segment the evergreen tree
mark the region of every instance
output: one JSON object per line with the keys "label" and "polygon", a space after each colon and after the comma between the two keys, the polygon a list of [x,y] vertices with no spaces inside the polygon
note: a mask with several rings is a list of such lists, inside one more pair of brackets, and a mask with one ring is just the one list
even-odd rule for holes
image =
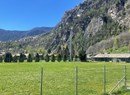
{"label": "evergreen tree", "polygon": [[0,59],[0,63],[3,62],[3,59],[1,55]]}
{"label": "evergreen tree", "polygon": [[38,53],[37,53],[35,57],[35,62],[39,62],[40,61],[40,57]]}
{"label": "evergreen tree", "polygon": [[64,55],[63,57],[63,61],[66,62],[67,60],[67,55]]}
{"label": "evergreen tree", "polygon": [[78,57],[76,54],[74,58],[75,60],[73,61],[77,61]]}
{"label": "evergreen tree", "polygon": [[61,54],[58,54],[57,59],[58,63],[59,62],[63,59],[62,58]]}
{"label": "evergreen tree", "polygon": [[49,55],[51,53],[51,49],[48,49],[47,52]]}
{"label": "evergreen tree", "polygon": [[47,62],[51,61],[50,60],[48,53],[45,57],[45,61]]}
{"label": "evergreen tree", "polygon": [[55,62],[55,58],[54,53],[51,57],[51,61],[54,62]]}
{"label": "evergreen tree", "polygon": [[40,56],[40,60],[44,60],[44,54],[43,54]]}
{"label": "evergreen tree", "polygon": [[30,53],[28,56],[27,62],[32,62],[32,57]]}
{"label": "evergreen tree", "polygon": [[130,53],[130,43],[129,41],[128,48],[128,53]]}
{"label": "evergreen tree", "polygon": [[18,59],[16,55],[13,57],[13,62],[17,62]]}
{"label": "evergreen tree", "polygon": [[24,54],[20,53],[19,62],[24,62],[25,56],[24,58]]}
{"label": "evergreen tree", "polygon": [[86,53],[83,49],[79,51],[79,57],[81,62],[85,62],[86,60]]}
{"label": "evergreen tree", "polygon": [[4,62],[11,62],[13,59],[12,54],[8,52],[8,53],[5,54]]}

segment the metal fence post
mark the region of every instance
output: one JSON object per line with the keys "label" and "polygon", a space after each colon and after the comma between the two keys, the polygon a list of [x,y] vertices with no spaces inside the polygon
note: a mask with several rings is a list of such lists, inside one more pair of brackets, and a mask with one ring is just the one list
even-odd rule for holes
{"label": "metal fence post", "polygon": [[42,93],[42,89],[43,77],[43,67],[41,67],[41,75],[40,88],[40,95],[44,95]]}
{"label": "metal fence post", "polygon": [[104,95],[106,95],[106,66],[104,64]]}
{"label": "metal fence post", "polygon": [[76,95],[78,95],[78,66],[76,66]]}
{"label": "metal fence post", "polygon": [[126,88],[126,79],[127,81],[126,76],[126,64],[124,67],[124,85]]}

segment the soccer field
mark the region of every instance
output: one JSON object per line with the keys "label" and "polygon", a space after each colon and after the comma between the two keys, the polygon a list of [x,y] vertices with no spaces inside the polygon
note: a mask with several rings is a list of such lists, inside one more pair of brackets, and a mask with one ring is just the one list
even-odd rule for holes
{"label": "soccer field", "polygon": [[[76,66],[78,66],[78,95],[103,95],[104,88],[104,81],[103,83],[104,75],[104,71],[103,73],[104,67],[103,69],[105,63],[106,66],[106,89],[108,93],[124,75],[124,65],[126,65],[127,69],[127,78],[128,82],[127,83],[130,87],[129,83],[130,77],[130,64],[120,63],[106,63],[100,62],[102,63],[92,62],[83,62],[85,63],[77,62],[53,62],[55,63],[50,62],[48,63],[42,62],[38,63],[1,63],[0,66],[0,95],[40,95],[40,71],[42,66],[43,68],[43,95],[75,95],[75,88],[76,80],[75,82],[76,76]],[[116,89],[116,90],[120,89],[121,86],[123,86],[123,83]],[[125,94],[120,94],[123,95]]]}

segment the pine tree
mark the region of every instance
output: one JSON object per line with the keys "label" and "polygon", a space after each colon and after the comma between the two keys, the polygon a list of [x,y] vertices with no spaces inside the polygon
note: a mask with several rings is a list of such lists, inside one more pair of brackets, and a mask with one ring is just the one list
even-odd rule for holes
{"label": "pine tree", "polygon": [[51,49],[48,49],[47,52],[49,55],[51,53]]}
{"label": "pine tree", "polygon": [[83,49],[79,51],[79,57],[81,62],[85,62],[86,60],[86,53]]}
{"label": "pine tree", "polygon": [[5,54],[4,62],[10,62],[11,63],[13,59],[12,54],[8,52],[8,53]]}
{"label": "pine tree", "polygon": [[58,54],[57,59],[58,62],[61,62],[62,58],[61,54]]}
{"label": "pine tree", "polygon": [[38,53],[37,53],[35,57],[35,62],[39,62],[40,61],[40,57]]}
{"label": "pine tree", "polygon": [[3,59],[1,55],[0,59],[0,63],[3,62]]}
{"label": "pine tree", "polygon": [[28,56],[27,62],[32,62],[32,57],[30,53]]}
{"label": "pine tree", "polygon": [[13,58],[13,62],[17,62],[17,57],[16,54]]}
{"label": "pine tree", "polygon": [[45,57],[45,61],[47,62],[51,61],[50,60],[48,53]]}
{"label": "pine tree", "polygon": [[55,58],[54,53],[51,57],[51,61],[54,62],[55,62]]}
{"label": "pine tree", "polygon": [[66,62],[67,60],[67,55],[64,55],[63,57],[63,61]]}
{"label": "pine tree", "polygon": [[24,58],[25,60],[24,55],[24,54],[20,53],[19,62],[24,62]]}

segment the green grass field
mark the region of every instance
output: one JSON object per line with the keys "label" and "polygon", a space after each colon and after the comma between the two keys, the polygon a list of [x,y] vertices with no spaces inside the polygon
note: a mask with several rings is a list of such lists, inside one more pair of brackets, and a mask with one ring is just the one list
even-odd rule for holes
{"label": "green grass field", "polygon": [[[79,95],[103,95],[103,68],[104,64],[106,64],[107,74],[106,72],[107,84],[107,91],[108,93],[123,76],[124,74],[124,65],[128,66],[127,67],[127,77],[128,81],[127,83],[130,87],[129,83],[130,77],[130,64],[120,63],[99,63],[93,62],[89,63],[71,62],[73,63],[68,62],[64,63],[65,62],[57,63],[59,62],[51,63],[47,63],[42,62],[38,63],[11,63],[5,64],[7,63],[1,63],[0,66],[0,95],[40,95],[40,70],[42,65],[44,70],[43,85],[43,95],[75,95],[75,67],[78,66],[79,68],[79,74],[78,89]],[[129,92],[127,92],[118,95],[126,95],[130,94]],[[116,89],[118,90],[123,85],[121,85]]]}

